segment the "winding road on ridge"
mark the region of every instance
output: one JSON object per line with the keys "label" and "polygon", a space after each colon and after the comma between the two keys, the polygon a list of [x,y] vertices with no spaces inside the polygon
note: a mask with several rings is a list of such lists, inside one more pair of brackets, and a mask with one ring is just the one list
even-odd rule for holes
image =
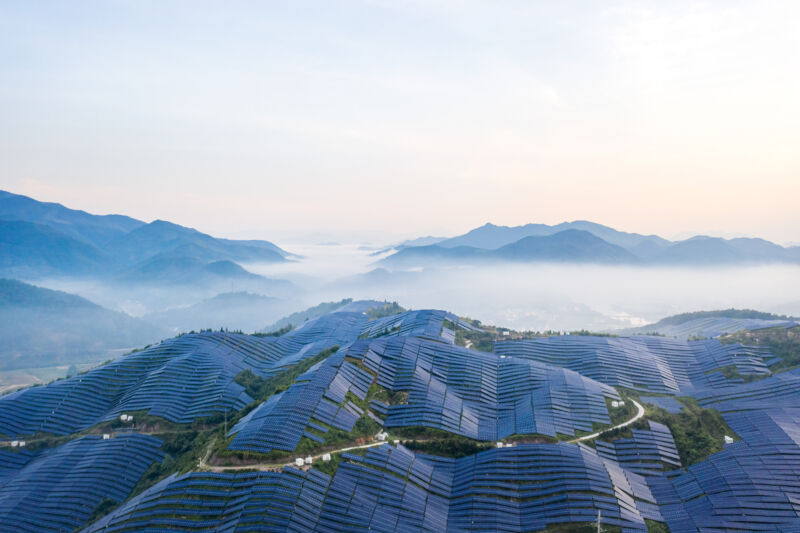
{"label": "winding road on ridge", "polygon": [[634,400],[630,400],[637,408],[637,414],[630,419],[622,423],[602,431],[568,441],[568,443],[576,443],[588,440],[592,440],[604,434],[617,429],[625,427],[635,422],[644,416],[645,410],[641,404]]}
{"label": "winding road on ridge", "polygon": [[[198,462],[198,469],[207,471],[218,472],[241,470],[272,470],[281,469],[287,466],[295,466],[294,460],[287,462],[263,463],[235,466],[224,466],[208,465],[207,461],[214,443],[213,440],[209,445],[205,456]],[[354,446],[324,452],[313,456],[312,460],[316,461],[326,454],[335,454],[358,449],[368,448],[388,443],[385,441],[379,441],[367,444]]]}
{"label": "winding road on ridge", "polygon": [[[206,464],[213,446],[213,440],[209,445],[205,455],[198,463],[197,468],[200,470],[219,472],[241,470],[270,470],[281,469],[287,466],[294,466],[294,461],[286,462],[263,463],[235,466],[218,466]],[[643,417],[645,413],[644,407],[638,402],[634,400],[629,400],[637,407],[637,413],[630,419],[622,423],[602,431],[567,441],[569,443],[577,443],[597,438],[602,435],[611,431],[628,426],[632,424]],[[353,446],[329,451],[312,456],[312,460],[319,460],[325,453],[335,454],[358,449],[369,448],[387,443],[380,441],[363,445]]]}

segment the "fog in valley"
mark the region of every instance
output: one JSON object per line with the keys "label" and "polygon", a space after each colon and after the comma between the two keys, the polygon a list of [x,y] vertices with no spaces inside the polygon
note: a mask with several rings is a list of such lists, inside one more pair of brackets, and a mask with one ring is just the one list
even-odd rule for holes
{"label": "fog in valley", "polygon": [[668,315],[690,311],[731,308],[748,308],[795,316],[800,314],[800,265],[777,265],[710,267],[642,267],[581,264],[519,264],[501,263],[475,267],[416,268],[391,271],[374,264],[389,252],[378,255],[368,247],[352,245],[287,247],[306,258],[297,263],[244,266],[249,270],[270,277],[284,277],[310,289],[299,298],[298,308],[323,301],[345,298],[391,300],[411,308],[441,308],[488,323],[517,329],[546,330],[567,330],[588,329],[598,331],[648,324]]}
{"label": "fog in valley", "polygon": [[788,264],[712,267],[686,267],[500,262],[468,266],[448,265],[389,268],[379,262],[395,250],[377,245],[328,243],[281,243],[293,255],[290,261],[266,263],[242,263],[243,271],[227,277],[185,275],[174,279],[125,282],[118,279],[66,278],[38,278],[21,280],[38,287],[64,292],[23,297],[36,305],[2,307],[5,359],[0,370],[0,389],[7,390],[23,384],[42,382],[95,365],[141,347],[184,332],[223,328],[248,333],[269,331],[281,318],[324,302],[335,302],[346,298],[394,301],[409,309],[434,308],[445,309],[486,323],[520,330],[549,331],[587,330],[601,332],[649,324],[672,314],[702,310],[748,308],[790,316],[800,316],[800,266]]}

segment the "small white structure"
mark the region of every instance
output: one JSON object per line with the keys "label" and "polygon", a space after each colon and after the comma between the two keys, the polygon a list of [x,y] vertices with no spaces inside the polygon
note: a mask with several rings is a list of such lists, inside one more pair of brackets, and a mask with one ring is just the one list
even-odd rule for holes
{"label": "small white structure", "polygon": [[724,435],[724,443],[727,444],[732,444],[734,441],[735,440],[731,437],[727,435]]}
{"label": "small white structure", "polygon": [[26,445],[26,441],[22,440],[20,440],[19,443],[19,447],[25,447]]}
{"label": "small white structure", "polygon": [[512,443],[506,443],[505,446],[507,448],[513,447],[515,445]]}
{"label": "small white structure", "polygon": [[397,445],[401,442],[397,439],[395,439],[394,441],[393,439],[393,444],[396,445]]}
{"label": "small white structure", "polygon": [[325,453],[324,455],[323,453],[322,460],[323,462],[327,462],[331,461],[331,457],[330,453]]}
{"label": "small white structure", "polygon": [[105,433],[102,435],[102,439],[105,440],[109,440],[111,437],[111,435],[107,433]]}
{"label": "small white structure", "polygon": [[611,405],[615,408],[621,407],[625,405],[625,402],[621,400],[619,401],[615,400],[612,400]]}
{"label": "small white structure", "polygon": [[299,457],[295,459],[295,465],[299,467],[303,466],[304,465],[304,461],[303,458]]}
{"label": "small white structure", "polygon": [[388,433],[386,432],[379,432],[376,436],[377,440],[381,441],[385,441],[388,437]]}
{"label": "small white structure", "polygon": [[510,334],[510,332],[508,331],[503,331],[502,334],[504,336],[509,336]]}
{"label": "small white structure", "polygon": [[18,447],[19,445],[19,441],[15,440],[12,440],[10,444],[12,448]]}
{"label": "small white structure", "polygon": [[504,443],[502,442],[497,442],[496,445],[497,448],[502,448],[504,447]]}
{"label": "small white structure", "polygon": [[120,420],[124,422],[127,421],[128,417],[128,415],[123,413],[123,414],[120,415]]}

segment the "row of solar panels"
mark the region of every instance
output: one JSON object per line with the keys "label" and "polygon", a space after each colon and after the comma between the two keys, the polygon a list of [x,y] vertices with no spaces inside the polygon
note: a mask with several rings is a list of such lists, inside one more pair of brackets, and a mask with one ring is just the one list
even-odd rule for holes
{"label": "row of solar panels", "polygon": [[365,456],[347,455],[332,478],[315,471],[303,472],[289,467],[280,473],[268,472],[221,474],[198,472],[168,478],[89,527],[87,531],[151,531],[155,530],[228,531],[262,530],[281,531],[375,531],[398,532],[421,531],[536,531],[550,524],[592,521],[601,508],[605,524],[624,526],[632,531],[646,531],[644,518],[661,519],[652,508],[653,497],[643,479],[598,456],[590,449],[573,445],[526,445],[483,452],[465,459],[430,461],[403,448],[386,445],[368,450]]}
{"label": "row of solar panels", "polygon": [[127,434],[106,440],[97,436],[87,436],[69,442],[61,446],[40,452],[0,450],[0,532],[13,532],[72,531],[85,525],[98,505],[105,499],[118,503],[126,499],[143,474],[153,463],[162,459],[163,454],[159,449],[163,442],[155,437],[137,434]]}
{"label": "row of solar panels", "polygon": [[[651,469],[636,473],[642,462],[657,461],[668,463],[675,457],[674,444],[667,428],[651,423],[649,430],[635,431],[633,439],[620,439],[595,451],[583,445],[557,444],[518,445],[512,448],[493,449],[460,459],[437,458],[386,445],[367,450],[365,456],[347,455],[333,478],[316,471],[257,472],[234,474],[199,472],[170,477],[132,499],[87,529],[91,531],[219,530],[332,531],[465,531],[474,530],[523,531],[540,529],[552,524],[593,521],[600,509],[605,525],[620,525],[630,531],[645,531],[644,519],[665,521],[672,532],[731,529],[751,531],[793,531],[800,525],[800,408],[753,410],[726,414],[726,420],[742,439],[701,463],[665,474]],[[43,452],[3,450],[0,454],[0,531],[63,531],[81,527],[105,497],[115,503],[124,500],[149,466],[161,458],[158,438],[130,433],[110,439],[84,437]]]}
{"label": "row of solar panels", "polygon": [[[130,354],[82,375],[0,397],[0,436],[13,437],[42,432],[64,435],[80,431],[101,422],[113,419],[123,412],[146,410],[150,414],[180,423],[187,423],[204,416],[239,410],[252,401],[241,386],[234,382],[236,375],[247,369],[262,377],[267,377],[284,368],[336,345],[345,346],[357,340],[383,319],[373,321],[360,312],[340,312],[322,316],[281,337],[265,337],[213,332],[183,335],[142,351]],[[445,318],[456,318],[443,311],[414,311],[390,317],[391,321],[402,325],[401,331],[411,334],[438,336]]]}
{"label": "row of solar panels", "polygon": [[724,345],[715,340],[689,341],[649,336],[627,337],[573,336],[567,335],[516,341],[503,341],[495,343],[495,352],[502,355],[525,358],[571,369],[585,376],[613,386],[621,386],[645,392],[677,394],[689,394],[702,389],[728,386],[742,381],[726,379],[719,371],[725,367],[735,367],[741,375],[768,375],[767,360],[772,364],[777,361],[766,348],[743,346],[738,344]]}
{"label": "row of solar panels", "polygon": [[678,324],[659,325],[655,327],[646,326],[636,329],[644,333],[657,333],[670,337],[686,338],[695,337],[714,338],[724,334],[745,330],[756,330],[770,328],[790,328],[800,325],[797,321],[789,320],[781,320],[723,317],[707,317],[688,320]]}
{"label": "row of solar panels", "polygon": [[[606,399],[620,399],[614,389],[568,370],[533,361],[472,351],[444,343],[416,337],[392,338],[360,341],[321,362],[284,392],[269,399],[241,420],[230,432],[234,437],[229,449],[248,451],[294,450],[303,435],[318,441],[313,424],[318,422],[350,432],[362,411],[344,398],[348,391],[364,401],[372,381],[392,391],[408,391],[407,401],[397,405],[379,405],[371,415],[387,428],[415,426],[434,428],[476,439],[494,441],[514,434],[575,435],[577,431],[591,432],[594,424],[610,424]],[[347,361],[345,357],[359,360],[372,374]]]}

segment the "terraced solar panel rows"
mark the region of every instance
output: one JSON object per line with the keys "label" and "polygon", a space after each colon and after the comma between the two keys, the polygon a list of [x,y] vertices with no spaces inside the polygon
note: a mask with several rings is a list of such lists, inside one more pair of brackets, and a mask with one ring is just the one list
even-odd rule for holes
{"label": "terraced solar panel rows", "polygon": [[725,367],[735,367],[741,375],[765,375],[770,373],[764,361],[773,358],[769,350],[736,344],[724,345],[715,340],[693,341],[644,336],[625,337],[569,336],[540,337],[534,340],[500,341],[495,344],[496,354],[530,359],[568,368],[609,385],[625,387],[645,392],[668,393],[672,394],[689,393],[698,389],[719,387],[741,382],[725,378],[719,370]]}
{"label": "terraced solar panel rows", "polygon": [[646,476],[660,474],[666,468],[677,468],[681,466],[681,460],[672,435],[668,427],[653,421],[649,421],[649,430],[633,429],[631,438],[621,438],[608,443],[602,440],[596,440],[597,452],[601,457],[612,460],[627,470]]}
{"label": "terraced solar panel rows", "polygon": [[777,327],[788,328],[797,326],[799,322],[788,320],[774,320],[742,318],[718,317],[695,318],[678,324],[660,326],[651,330],[665,336],[686,339],[692,337],[714,338],[724,334],[745,330],[754,330]]}
{"label": "terraced solar panel rows", "polygon": [[275,449],[289,451],[294,451],[303,435],[318,441],[323,439],[328,426],[351,432],[356,421],[362,414],[360,407],[345,399],[348,392],[363,400],[373,379],[372,375],[344,360],[345,352],[341,350],[313,367],[285,391],[271,397],[243,418],[231,430],[229,435],[235,435],[228,449],[267,453]]}
{"label": "terraced solar panel rows", "polygon": [[755,411],[725,414],[725,420],[743,439],[727,446],[724,450],[672,477],[648,477],[648,483],[660,506],[661,512],[672,533],[731,530],[740,531],[798,531],[800,523],[800,409],[779,409],[772,411]]}
{"label": "terraced solar panel rows", "polygon": [[716,409],[723,413],[744,410],[768,410],[781,407],[792,407],[800,405],[800,369],[794,369],[755,382],[728,387],[715,390],[700,391],[695,395],[702,406]]}
{"label": "terraced solar panel rows", "polygon": [[454,314],[439,310],[414,310],[368,322],[361,334],[361,338],[371,338],[389,336],[409,336],[422,337],[430,339],[441,339],[451,344],[454,340],[454,330],[442,327],[445,320],[465,329],[473,330],[477,329],[462,320]]}
{"label": "terraced solar panel rows", "polygon": [[104,498],[119,503],[125,499],[151,464],[162,459],[163,454],[158,450],[163,442],[155,437],[130,433],[106,440],[98,436],[87,436],[41,452],[0,450],[0,532],[12,532],[71,531],[85,524]]}
{"label": "terraced solar panel rows", "polygon": [[513,434],[574,435],[576,431],[591,431],[594,424],[609,424],[606,399],[620,399],[614,389],[568,370],[533,361],[484,353],[424,339],[403,337],[355,343],[347,352],[348,356],[362,360],[363,365],[375,374],[377,384],[393,391],[409,391],[406,403],[386,407],[385,427],[423,426],[440,429],[479,440],[497,440]]}
{"label": "terraced solar panel rows", "polygon": [[[265,377],[333,346],[353,343],[373,324],[364,313],[342,312],[324,315],[281,337],[259,337],[231,333],[211,332],[183,335],[142,351],[131,354],[82,375],[56,382],[46,387],[36,387],[0,397],[0,435],[11,437],[43,432],[65,435],[117,417],[122,413],[142,410],[178,423],[187,423],[203,416],[239,410],[253,401],[233,379],[242,370],[249,369],[259,376]],[[405,316],[401,321],[409,331],[438,333],[447,313],[430,311]]]}
{"label": "terraced solar panel rows", "polygon": [[650,510],[653,498],[643,479],[594,454],[589,448],[563,444],[539,444],[492,450],[462,459],[431,461],[401,447],[384,446],[369,449],[364,456],[348,455],[332,478],[313,470],[305,473],[288,467],[282,473],[272,472],[221,474],[199,472],[169,477],[90,527],[86,531],[124,531],[166,528],[202,531],[247,530],[349,532],[356,531],[403,532],[416,531],[509,531],[536,530],[549,524],[592,521],[601,508],[608,524],[622,525],[634,531],[645,531],[644,518],[661,517]]}
{"label": "terraced solar panel rows", "polygon": [[[662,393],[694,395],[704,407],[718,408],[741,440],[683,470],[669,428],[651,421],[647,430],[634,427],[629,438],[596,442],[596,450],[582,444],[529,444],[493,449],[458,459],[416,454],[400,446],[384,445],[363,450],[363,455],[345,453],[333,477],[313,469],[230,473],[198,472],[171,476],[126,502],[86,531],[509,531],[531,531],[558,524],[592,522],[602,510],[603,524],[621,526],[624,531],[647,531],[645,520],[666,521],[671,530],[800,531],[800,384],[800,369],[748,383],[724,378],[719,369],[733,366],[743,375],[767,375],[767,351],[712,341],[693,342],[660,338],[554,337],[532,341],[497,342],[497,355],[454,346],[455,328],[473,328],[445,311],[413,311],[370,321],[356,302],[346,310],[321,316],[278,338],[218,333],[184,335],[71,379],[0,398],[0,433],[13,437],[41,431],[68,434],[124,413],[142,410],[178,423],[243,407],[253,401],[233,379],[245,368],[264,378],[336,344],[342,347],[240,419],[230,431],[232,451],[293,451],[304,437],[320,443],[335,429],[351,431],[359,417],[368,416],[387,428],[422,426],[484,441],[496,441],[517,433],[569,437],[610,422],[606,401],[621,399],[612,385]],[[160,439],[133,433],[110,438],[82,437],[47,451],[0,448],[0,531],[60,531],[82,527],[105,496],[114,502],[124,501],[150,464],[161,459]],[[641,397],[674,413],[681,404],[670,397]]]}
{"label": "terraced solar panel rows", "polygon": [[311,531],[319,520],[320,508],[330,481],[329,476],[316,471],[305,472],[288,467],[282,472],[252,472],[235,474],[202,472],[170,476],[127,502],[116,511],[88,527],[85,531],[234,531]]}

